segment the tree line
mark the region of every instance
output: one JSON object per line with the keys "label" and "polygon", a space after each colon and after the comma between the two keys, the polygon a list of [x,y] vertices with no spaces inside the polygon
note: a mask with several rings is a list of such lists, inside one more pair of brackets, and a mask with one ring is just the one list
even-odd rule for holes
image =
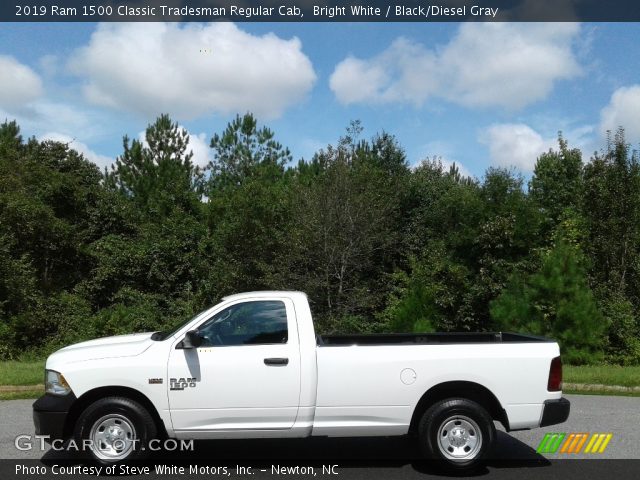
{"label": "tree line", "polygon": [[104,335],[166,329],[234,292],[269,289],[296,289],[308,293],[319,332],[514,331],[550,336],[559,340],[565,360],[574,363],[607,362],[621,364],[640,364],[640,170],[637,156],[625,141],[623,129],[609,136],[606,146],[587,160],[560,135],[557,148],[541,154],[528,183],[512,170],[489,167],[481,179],[464,177],[454,163],[448,170],[434,157],[410,168],[403,148],[393,136],[384,132],[364,140],[360,123],[353,121],[341,138],[316,153],[311,160],[296,162],[272,131],[248,114],[234,118],[223,131],[211,137],[211,163],[203,168],[193,164],[187,134],[166,114],[147,127],[144,142],[124,137],[122,153],[111,168],[103,172],[66,143],[23,138],[15,121],[0,125],[0,359],[40,356],[69,343]]}

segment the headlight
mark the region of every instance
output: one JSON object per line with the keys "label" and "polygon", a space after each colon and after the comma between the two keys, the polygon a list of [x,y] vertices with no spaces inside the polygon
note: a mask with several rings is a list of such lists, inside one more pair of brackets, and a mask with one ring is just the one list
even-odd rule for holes
{"label": "headlight", "polygon": [[70,393],[71,389],[63,375],[58,372],[51,370],[45,370],[45,392],[56,395],[66,395]]}

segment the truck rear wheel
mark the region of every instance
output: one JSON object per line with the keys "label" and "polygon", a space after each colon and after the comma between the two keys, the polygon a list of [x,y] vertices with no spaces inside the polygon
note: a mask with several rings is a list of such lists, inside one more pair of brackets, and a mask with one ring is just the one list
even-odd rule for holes
{"label": "truck rear wheel", "polygon": [[482,406],[471,400],[459,398],[449,398],[438,402],[431,406],[423,415],[419,424],[419,436],[421,449],[428,458],[438,460],[449,469],[458,470],[468,470],[477,467],[493,444],[496,434],[492,418]]}
{"label": "truck rear wheel", "polygon": [[123,397],[106,397],[91,404],[80,416],[76,425],[75,435],[78,445],[87,445],[90,456],[100,464],[109,465],[131,460],[144,458],[148,452],[149,441],[155,437],[157,430],[153,419],[147,410],[136,401]]}

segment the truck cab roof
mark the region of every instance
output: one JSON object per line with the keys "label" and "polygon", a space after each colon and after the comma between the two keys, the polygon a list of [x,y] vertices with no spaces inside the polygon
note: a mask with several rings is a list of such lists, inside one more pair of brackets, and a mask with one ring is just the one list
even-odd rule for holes
{"label": "truck cab roof", "polygon": [[298,297],[306,300],[307,296],[304,292],[296,291],[268,290],[263,291],[253,291],[234,294],[223,297],[222,301],[227,301],[240,299],[245,298],[263,298],[280,297],[284,296],[293,298],[294,297]]}

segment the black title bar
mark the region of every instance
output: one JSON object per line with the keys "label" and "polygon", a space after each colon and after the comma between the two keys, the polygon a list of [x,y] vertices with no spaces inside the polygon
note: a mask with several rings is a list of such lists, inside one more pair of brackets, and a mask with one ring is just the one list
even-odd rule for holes
{"label": "black title bar", "polygon": [[494,21],[578,21],[635,22],[640,21],[640,2],[633,0],[451,0],[433,1],[395,0],[330,1],[314,0],[268,0],[256,1],[240,0],[236,1],[222,0],[101,0],[89,1],[69,0],[11,0],[0,3],[0,22],[83,22],[136,21],[203,22],[217,21],[288,22],[431,22]]}

